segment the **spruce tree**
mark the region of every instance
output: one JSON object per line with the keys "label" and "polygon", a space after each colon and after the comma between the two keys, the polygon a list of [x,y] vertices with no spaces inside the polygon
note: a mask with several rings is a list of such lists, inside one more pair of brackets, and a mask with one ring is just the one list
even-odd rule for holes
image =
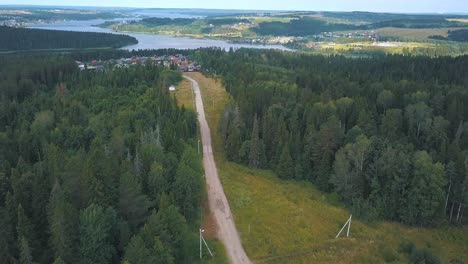
{"label": "spruce tree", "polygon": [[85,264],[93,263],[98,264],[105,264],[110,263],[116,252],[113,244],[115,236],[114,235],[116,220],[116,214],[114,210],[110,208],[105,209],[98,205],[93,204],[80,213],[80,245],[79,249],[80,257],[80,263]]}
{"label": "spruce tree", "polygon": [[75,260],[75,253],[78,242],[78,236],[77,232],[78,226],[78,213],[71,203],[68,202],[61,186],[56,182],[52,191],[48,207],[48,220],[50,227],[50,243],[52,246],[56,258],[72,264]]}
{"label": "spruce tree", "polygon": [[294,169],[295,171],[293,160],[292,160],[289,148],[290,147],[286,144],[285,144],[281,153],[278,166],[277,167],[277,172],[279,177],[283,179],[292,179],[294,176]]}
{"label": "spruce tree", "polygon": [[19,237],[19,241],[20,259],[19,264],[34,264],[32,256],[32,251],[29,245],[29,243],[26,237],[25,236],[21,236]]}
{"label": "spruce tree", "polygon": [[254,120],[252,133],[250,141],[249,164],[248,162],[249,167],[254,168],[259,168],[261,164],[260,165],[261,157],[261,144],[259,136],[259,128],[257,116],[255,116]]}

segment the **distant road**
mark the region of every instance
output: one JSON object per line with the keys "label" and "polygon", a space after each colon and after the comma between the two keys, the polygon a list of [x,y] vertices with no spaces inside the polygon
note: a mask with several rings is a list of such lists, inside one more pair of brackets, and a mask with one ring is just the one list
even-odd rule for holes
{"label": "distant road", "polygon": [[217,232],[218,237],[223,243],[230,261],[233,264],[248,264],[252,263],[248,257],[242,246],[238,232],[236,228],[228,202],[219,178],[212,150],[210,130],[206,120],[200,89],[198,83],[193,79],[184,75],[183,77],[191,81],[193,91],[195,95],[196,111],[197,109],[203,148],[203,161],[210,209],[213,214],[217,224],[218,229]]}

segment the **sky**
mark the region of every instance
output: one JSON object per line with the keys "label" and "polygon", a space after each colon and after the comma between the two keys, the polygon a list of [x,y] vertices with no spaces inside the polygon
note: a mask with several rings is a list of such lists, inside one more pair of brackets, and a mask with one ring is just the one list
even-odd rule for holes
{"label": "sky", "polygon": [[91,6],[133,7],[170,8],[197,8],[230,9],[285,10],[337,11],[361,11],[384,12],[413,13],[468,13],[468,0],[236,0],[232,1],[212,0],[98,0],[72,0],[0,0],[0,5],[48,5]]}

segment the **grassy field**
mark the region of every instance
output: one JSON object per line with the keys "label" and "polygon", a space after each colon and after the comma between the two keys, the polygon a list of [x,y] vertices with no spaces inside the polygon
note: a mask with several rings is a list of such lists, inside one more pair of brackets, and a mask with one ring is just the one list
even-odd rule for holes
{"label": "grassy field", "polygon": [[353,42],[351,43],[321,43],[319,44],[322,49],[332,49],[338,51],[348,50],[352,49],[353,50],[358,50],[377,51],[379,50],[389,54],[401,54],[404,48],[412,49],[415,48],[427,48],[434,47],[434,44],[430,43],[410,42],[382,42],[378,43],[368,42]]}
{"label": "grassy field", "polygon": [[452,21],[464,23],[467,23],[468,25],[468,19],[464,18],[455,18],[453,19],[448,19],[446,20]]}
{"label": "grassy field", "polygon": [[194,100],[193,94],[191,88],[191,82],[185,79],[183,79],[177,86],[175,93],[174,91],[174,96],[176,97],[179,107],[183,106],[187,109],[195,111]]}
{"label": "grassy field", "polygon": [[280,181],[271,171],[253,170],[241,165],[225,161],[223,157],[223,148],[215,129],[225,104],[230,100],[220,82],[205,77],[197,72],[189,74],[199,82],[205,104],[205,109],[212,132],[215,156],[220,175],[234,215],[237,227],[240,232],[243,244],[249,256],[257,263],[382,263],[392,258],[396,263],[407,263],[406,256],[398,253],[398,246],[403,241],[410,240],[420,247],[428,248],[446,263],[453,259],[468,261],[468,228],[443,227],[438,229],[415,228],[387,222],[368,224],[353,218],[350,238],[334,239],[335,235],[350,215],[349,211],[344,208],[333,195],[322,193],[309,183]]}
{"label": "grassy field", "polygon": [[342,42],[344,43],[328,41],[330,42],[318,42],[312,41],[302,45],[306,47],[311,49],[317,53],[332,54],[341,54],[350,51],[373,52],[383,52],[387,54],[402,54],[405,48],[409,50],[416,48],[436,48],[436,44],[432,43],[414,42],[399,42],[395,41],[389,42],[382,42],[376,43],[368,41]]}
{"label": "grassy field", "polygon": [[397,37],[401,37],[408,38],[416,40],[427,40],[429,36],[440,35],[446,37],[448,36],[448,31],[456,29],[458,28],[425,28],[421,29],[411,28],[400,28],[386,27],[375,30],[377,32],[382,36]]}

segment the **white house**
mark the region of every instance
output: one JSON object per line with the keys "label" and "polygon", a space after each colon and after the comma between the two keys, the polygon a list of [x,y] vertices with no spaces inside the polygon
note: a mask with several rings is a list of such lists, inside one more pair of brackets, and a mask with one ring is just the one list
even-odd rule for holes
{"label": "white house", "polygon": [[177,88],[173,85],[172,85],[169,87],[169,91],[175,91],[176,89]]}

